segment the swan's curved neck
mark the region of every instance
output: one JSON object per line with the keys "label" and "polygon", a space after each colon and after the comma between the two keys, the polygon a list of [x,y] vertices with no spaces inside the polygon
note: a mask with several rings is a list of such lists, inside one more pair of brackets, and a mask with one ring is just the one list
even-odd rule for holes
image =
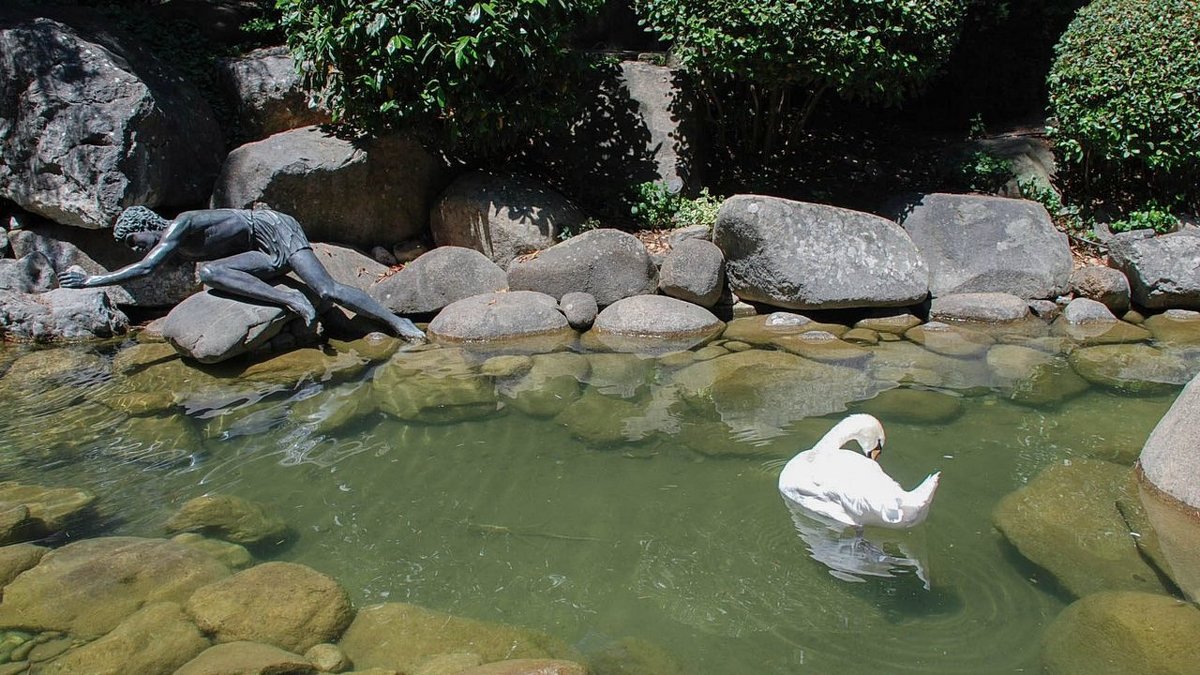
{"label": "swan's curved neck", "polygon": [[859,446],[856,450],[860,450],[864,452],[868,451],[866,438],[868,427],[863,421],[853,418],[847,418],[837,424],[819,440],[814,449],[830,450],[842,448],[851,441],[856,441]]}

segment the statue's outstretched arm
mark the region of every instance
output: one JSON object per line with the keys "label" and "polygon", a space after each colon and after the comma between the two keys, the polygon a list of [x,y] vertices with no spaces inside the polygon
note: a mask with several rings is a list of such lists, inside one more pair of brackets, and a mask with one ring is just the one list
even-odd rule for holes
{"label": "statue's outstretched arm", "polygon": [[159,265],[171,257],[177,248],[186,228],[186,223],[177,221],[167,227],[159,241],[141,260],[110,273],[90,276],[80,271],[70,270],[59,274],[60,286],[67,288],[87,288],[110,285],[140,277],[150,273]]}

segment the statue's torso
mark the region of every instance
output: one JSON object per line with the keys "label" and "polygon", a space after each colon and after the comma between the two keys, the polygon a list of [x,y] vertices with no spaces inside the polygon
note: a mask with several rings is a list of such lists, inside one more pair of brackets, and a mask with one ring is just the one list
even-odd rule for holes
{"label": "statue's torso", "polygon": [[212,260],[246,252],[254,249],[250,223],[242,211],[231,209],[217,209],[189,214],[187,229],[176,250],[180,257],[190,260]]}

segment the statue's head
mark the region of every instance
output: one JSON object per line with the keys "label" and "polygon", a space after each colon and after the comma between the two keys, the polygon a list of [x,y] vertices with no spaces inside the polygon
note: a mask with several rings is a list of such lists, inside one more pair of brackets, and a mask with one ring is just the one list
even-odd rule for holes
{"label": "statue's head", "polygon": [[113,227],[113,236],[118,241],[124,242],[129,235],[141,232],[152,232],[157,233],[166,228],[171,223],[145,206],[132,206],[124,210],[118,218]]}

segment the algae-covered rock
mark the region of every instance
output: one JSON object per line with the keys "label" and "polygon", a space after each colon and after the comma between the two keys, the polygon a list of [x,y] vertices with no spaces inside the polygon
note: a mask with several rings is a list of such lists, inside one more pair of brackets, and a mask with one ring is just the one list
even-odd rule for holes
{"label": "algae-covered rock", "polygon": [[1200,312],[1190,310],[1173,309],[1147,318],[1142,325],[1151,332],[1155,340],[1161,343],[1187,345],[1195,345],[1200,344]]}
{"label": "algae-covered rock", "polygon": [[515,408],[528,415],[536,417],[554,417],[582,395],[582,382],[587,379],[591,371],[591,363],[587,356],[569,351],[551,354],[533,355],[530,371],[520,377],[500,379],[496,383],[496,392],[512,401]]}
{"label": "algae-covered rock", "polygon": [[124,620],[105,636],[62,655],[38,668],[39,675],[66,675],[86,672],[90,675],[122,675],[135,672],[141,675],[168,675],[210,646],[209,642],[175,602],[159,602],[147,605]]}
{"label": "algae-covered rock", "polygon": [[462,349],[431,349],[426,351],[398,353],[375,372],[373,388],[380,410],[399,419],[427,423],[447,423],[481,418],[495,414],[499,408],[491,380],[479,373]]}
{"label": "algae-covered rock", "polygon": [[1103,590],[1134,590],[1148,592],[1163,592],[1155,572],[1140,557],[1127,526],[1116,504],[1133,487],[1131,469],[1104,461],[1079,459],[1048,467],[1025,486],[1003,498],[992,513],[995,525],[1022,555],[1051,574],[1069,592],[1078,597]]}
{"label": "algae-covered rock", "polygon": [[963,358],[977,357],[985,354],[996,341],[988,334],[978,330],[932,321],[923,325],[912,328],[904,333],[905,338],[935,353],[947,356]]}
{"label": "algae-covered rock", "polygon": [[1093,346],[1074,350],[1069,357],[1070,366],[1083,378],[1098,385],[1131,393],[1160,393],[1173,391],[1187,383],[1192,376],[1187,363],[1176,355],[1142,344],[1118,344]]}
{"label": "algae-covered rock", "polygon": [[310,381],[322,382],[344,380],[362,373],[368,360],[355,353],[312,348],[292,349],[279,355],[247,365],[236,374],[239,379],[295,387],[299,382]]}
{"label": "algae-covered rock", "polygon": [[627,429],[626,421],[641,416],[643,412],[642,407],[632,401],[606,396],[589,387],[577,400],[564,408],[554,420],[566,427],[572,435],[589,444],[597,446],[610,446],[640,439],[639,435]]}
{"label": "algae-covered rock", "polygon": [[612,642],[591,658],[591,663],[595,671],[603,675],[682,675],[686,672],[673,655],[657,644],[639,638],[629,637]]}
{"label": "algae-covered rock", "polygon": [[1011,344],[1001,344],[989,349],[986,361],[994,376],[996,384],[1012,401],[1024,405],[1040,407],[1057,405],[1084,392],[1090,385],[1071,369],[1066,360],[1055,354],[1026,346]]}
{"label": "algae-covered rock", "polygon": [[1084,346],[1126,344],[1138,343],[1148,341],[1153,335],[1144,328],[1125,321],[1117,321],[1077,323],[1072,323],[1064,316],[1056,320],[1052,326],[1052,334],[1066,337],[1074,342]]}
{"label": "algae-covered rock", "polygon": [[589,675],[589,671],[584,665],[571,661],[559,659],[513,659],[489,663],[462,671],[459,675]]}
{"label": "algae-covered rock", "polygon": [[884,391],[873,398],[854,405],[854,410],[873,415],[886,423],[890,421],[895,422],[929,424],[939,424],[948,422],[958,417],[962,412],[962,404],[958,397],[927,389],[897,388]]}
{"label": "algae-covered rock", "polygon": [[195,589],[229,575],[229,569],[217,560],[188,546],[166,540],[129,537],[109,537],[78,541],[47,553],[36,566],[23,573],[4,588],[3,601],[0,605],[0,626],[19,626],[36,630],[59,630],[80,637],[97,637],[110,631],[143,606],[156,602],[185,602]]}
{"label": "algae-covered rock", "polygon": [[37,538],[61,531],[94,516],[95,495],[86,490],[70,488],[55,488],[4,481],[0,486],[0,524],[9,521],[6,525],[0,525],[0,544],[12,543],[25,538]]}
{"label": "algae-covered rock", "polygon": [[654,360],[627,353],[592,353],[584,355],[589,364],[588,374],[585,381],[591,388],[605,395],[623,398],[632,398],[646,392],[654,377]]}
{"label": "algae-covered rock", "polygon": [[194,498],[185,503],[167,522],[166,527],[169,532],[195,531],[209,533],[231,542],[242,544],[251,544],[286,537],[287,524],[265,505],[232,495],[213,494]]}
{"label": "algae-covered rock", "polygon": [[402,603],[387,603],[361,609],[339,643],[357,669],[383,668],[412,673],[433,655],[463,652],[478,654],[486,662],[512,659],[575,658],[576,654],[563,642],[540,632],[449,615],[414,605]]}
{"label": "algae-covered rock", "polygon": [[339,673],[350,669],[350,661],[341,648],[334,644],[328,643],[322,643],[313,646],[304,652],[304,657],[311,662],[320,672]]}
{"label": "algae-covered rock", "polygon": [[772,341],[774,345],[786,351],[815,361],[855,367],[865,364],[872,357],[872,351],[842,340],[833,334],[825,331],[808,331],[800,334],[779,337]]}
{"label": "algae-covered rock", "polygon": [[352,608],[346,591],[333,579],[305,566],[286,562],[268,562],[247,569],[196,590],[186,604],[187,610],[203,631],[219,642],[251,641],[272,644],[294,652],[302,652],[315,645],[336,640],[352,620]]}
{"label": "algae-covered rock", "polygon": [[378,411],[378,403],[372,395],[372,387],[370,382],[357,382],[323,388],[319,393],[295,403],[290,410],[291,419],[298,424],[310,426],[314,434],[327,434],[374,414]]}
{"label": "algae-covered rock", "polygon": [[316,675],[316,668],[304,657],[270,645],[251,642],[233,642],[210,647],[175,671],[175,675],[234,675],[259,674]]}
{"label": "algae-covered rock", "polygon": [[250,566],[255,561],[251,553],[244,547],[238,544],[209,537],[193,532],[185,532],[172,537],[172,541],[187,545],[207,554],[220,561],[232,569],[240,569]]}
{"label": "algae-covered rock", "polygon": [[869,372],[876,379],[890,383],[967,391],[989,388],[993,385],[993,375],[982,359],[962,359],[939,354],[907,341],[884,342],[871,349],[874,355],[869,364]]}
{"label": "algae-covered rock", "polygon": [[1098,673],[1111,673],[1157,675],[1193,675],[1200,670],[1200,611],[1193,605],[1165,595],[1125,591],[1094,593],[1068,606],[1047,629],[1042,645],[1042,660],[1046,675],[1094,675]]}
{"label": "algae-covered rock", "polygon": [[740,341],[754,346],[770,346],[778,338],[813,331],[823,331],[839,337],[849,330],[846,326],[839,324],[819,322],[803,315],[789,312],[776,312],[771,314],[737,318],[727,324],[722,336],[723,339]]}
{"label": "algae-covered rock", "polygon": [[35,566],[49,550],[44,547],[26,543],[0,547],[0,590],[23,572]]}

